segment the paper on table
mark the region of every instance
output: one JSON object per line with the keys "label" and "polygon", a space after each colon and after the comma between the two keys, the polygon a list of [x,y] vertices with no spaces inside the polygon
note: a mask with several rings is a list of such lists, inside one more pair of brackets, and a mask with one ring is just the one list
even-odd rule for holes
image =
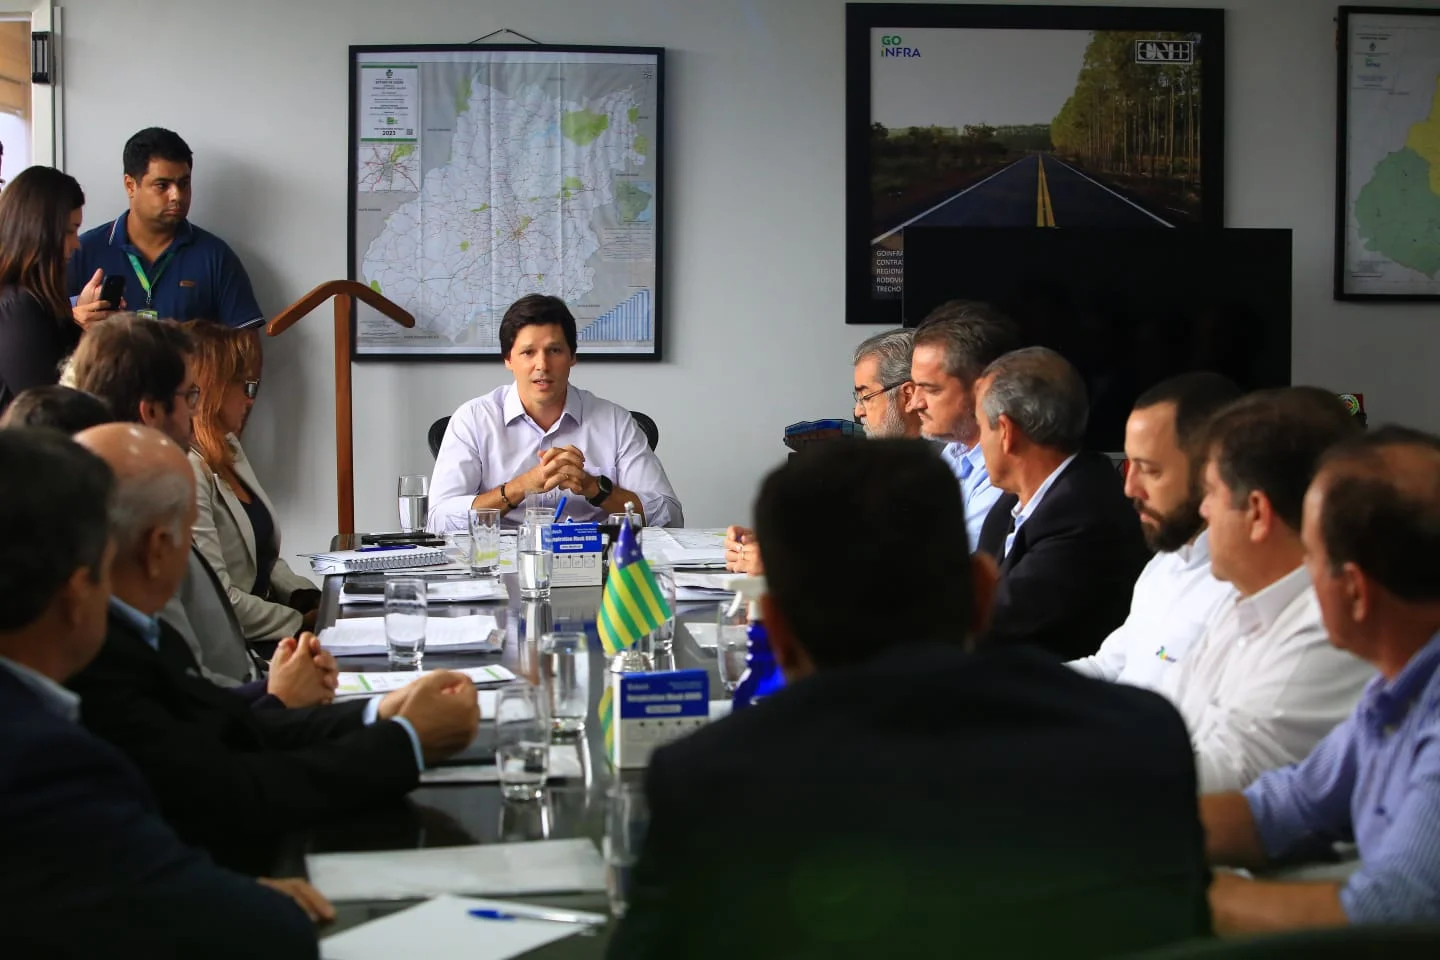
{"label": "paper on table", "polygon": [[[494,617],[486,615],[469,615],[458,617],[429,617],[426,624],[425,651],[429,653],[500,649],[505,640]],[[384,617],[344,618],[322,631],[319,638],[322,646],[336,656],[381,654],[386,652]]]}
{"label": "paper on table", "polygon": [[[497,580],[475,579],[471,580],[431,580],[426,583],[427,600],[431,603],[476,602],[492,600],[506,600],[509,594],[503,583]],[[341,592],[342,604],[383,604],[385,595],[381,592],[362,593]]]}
{"label": "paper on table", "polygon": [[683,626],[699,648],[706,649],[715,649],[718,645],[718,625],[713,622],[695,622],[685,621]]}
{"label": "paper on table", "polygon": [[408,899],[446,894],[517,895],[604,890],[604,864],[593,842],[584,838],[515,843],[406,850],[309,855],[306,859],[309,880],[331,901]]}
{"label": "paper on table", "polygon": [[[498,769],[492,762],[462,765],[433,767],[420,775],[421,784],[484,783],[498,783]],[[584,778],[584,770],[576,747],[572,744],[561,744],[550,747],[548,781]]]}
{"label": "paper on table", "polygon": [[651,563],[663,563],[673,565],[724,565],[724,529],[673,529],[649,526],[642,535],[642,552]]}
{"label": "paper on table", "polygon": [[[372,696],[386,693],[406,686],[428,671],[393,671],[395,672],[341,673],[335,694],[337,698]],[[515,680],[515,676],[509,669],[497,664],[466,668],[453,671],[467,675],[476,685],[501,684]]]}
{"label": "paper on table", "polygon": [[[392,960],[397,957],[465,957],[471,960],[506,960],[588,929],[585,923],[556,922],[528,917],[562,913],[598,925],[607,921],[603,915],[553,910],[505,901],[439,896],[425,903],[364,924],[320,941],[322,960]],[[495,910],[516,919],[496,920],[476,918],[471,910]]]}

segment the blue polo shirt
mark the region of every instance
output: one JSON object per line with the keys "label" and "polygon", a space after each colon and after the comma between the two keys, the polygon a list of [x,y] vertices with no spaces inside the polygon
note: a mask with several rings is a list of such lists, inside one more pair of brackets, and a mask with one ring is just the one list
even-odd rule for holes
{"label": "blue polo shirt", "polygon": [[[152,310],[160,318],[180,321],[211,320],[238,329],[262,324],[265,319],[255,299],[249,278],[238,258],[223,240],[183,220],[171,245],[153,265],[130,242],[125,228],[128,212],[113,221],[84,233],[68,268],[69,295],[75,297],[99,268],[106,276],[119,275],[126,277],[125,302],[130,311]],[[140,263],[153,290],[149,298],[129,256],[133,255]]]}

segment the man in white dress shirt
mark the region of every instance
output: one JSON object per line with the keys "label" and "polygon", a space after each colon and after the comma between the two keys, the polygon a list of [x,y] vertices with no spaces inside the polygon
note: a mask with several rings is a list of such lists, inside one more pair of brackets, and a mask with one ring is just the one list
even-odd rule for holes
{"label": "man in white dress shirt", "polygon": [[1156,689],[1203,632],[1218,605],[1234,594],[1232,586],[1212,576],[1207,532],[1199,510],[1202,497],[1200,471],[1206,462],[1205,435],[1210,418],[1221,408],[1240,397],[1241,391],[1231,380],[1217,373],[1202,371],[1175,376],[1147,390],[1137,400],[1126,425],[1125,450],[1128,462],[1124,491],[1134,502],[1146,541],[1155,553],[1135,583],[1129,617],[1108,637],[1095,655],[1070,662],[1071,667],[1094,678]]}
{"label": "man in white dress shirt", "polygon": [[1211,423],[1201,514],[1207,521],[1213,574],[1235,586],[1237,598],[1220,606],[1200,641],[1164,680],[1162,691],[1175,701],[1191,730],[1201,793],[1241,790],[1266,771],[1299,761],[1352,710],[1374,672],[1367,664],[1330,644],[1312,583],[1304,567],[1305,551],[1300,535],[1305,494],[1325,450],[1360,430],[1336,396],[1314,387],[1294,387],[1253,393],[1222,410]]}
{"label": "man in white dress shirt", "polygon": [[1013,322],[988,304],[957,300],[945,303],[933,310],[916,329],[911,364],[912,391],[909,410],[919,414],[922,436],[947,443],[940,453],[960,483],[966,514],[966,527],[971,551],[975,553],[986,516],[1003,491],[993,484],[979,442],[980,430],[976,417],[975,384],[988,365],[1020,346],[1020,334]]}
{"label": "man in white dress shirt", "polygon": [[555,507],[565,497],[564,517],[599,521],[631,504],[649,526],[683,526],[681,505],[662,466],[633,417],[625,409],[569,384],[569,375],[576,362],[577,332],[574,318],[561,298],[531,293],[508,308],[499,331],[501,354],[515,381],[465,403],[452,415],[437,457],[431,482],[428,529],[439,534],[467,529],[469,509],[499,509],[507,520],[523,521],[525,506]]}

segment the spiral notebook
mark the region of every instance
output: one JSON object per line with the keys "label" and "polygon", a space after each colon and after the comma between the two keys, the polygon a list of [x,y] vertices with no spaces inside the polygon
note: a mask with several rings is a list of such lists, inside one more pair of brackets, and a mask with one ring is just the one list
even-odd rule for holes
{"label": "spiral notebook", "polygon": [[385,548],[371,548],[359,550],[346,550],[310,555],[312,568],[315,573],[323,575],[379,571],[404,568],[430,566],[448,563],[444,549],[408,546],[399,549]]}

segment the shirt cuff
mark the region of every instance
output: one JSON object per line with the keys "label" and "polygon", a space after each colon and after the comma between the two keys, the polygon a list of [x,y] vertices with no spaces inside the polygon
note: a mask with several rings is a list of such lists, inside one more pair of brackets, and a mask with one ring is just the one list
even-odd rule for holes
{"label": "shirt cuff", "polygon": [[[422,773],[426,771],[420,740],[416,731],[408,719],[401,717],[390,718],[405,730],[411,742],[418,773]],[[378,714],[380,704],[382,697],[372,697],[366,704],[363,714],[363,721],[366,726],[372,725],[379,719]]]}

